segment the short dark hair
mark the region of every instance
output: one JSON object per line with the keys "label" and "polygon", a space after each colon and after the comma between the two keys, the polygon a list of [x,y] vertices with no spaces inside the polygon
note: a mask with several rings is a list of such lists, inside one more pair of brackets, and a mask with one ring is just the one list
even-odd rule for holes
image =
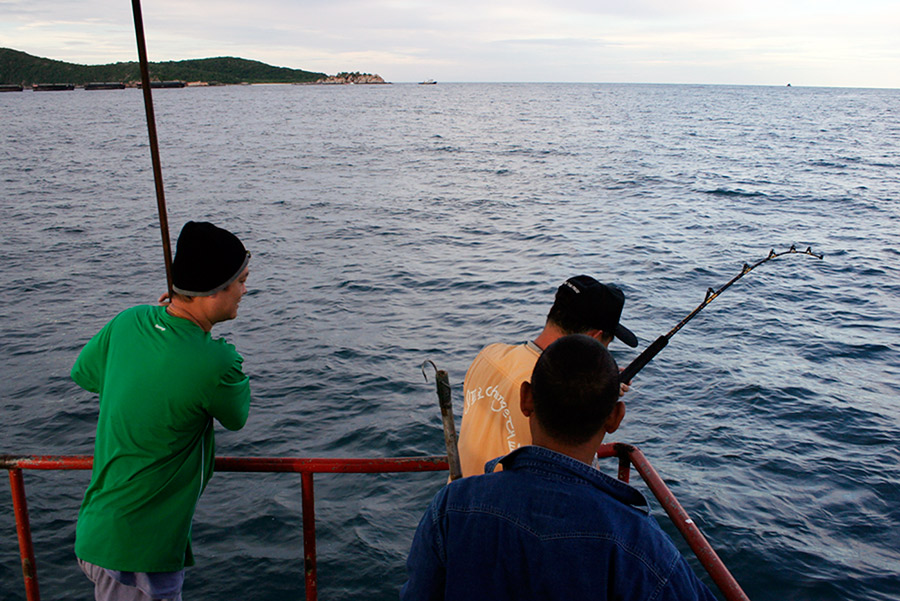
{"label": "short dark hair", "polygon": [[568,302],[563,291],[558,289],[554,301],[546,320],[559,328],[565,334],[583,334],[594,327],[584,319],[582,312]]}
{"label": "short dark hair", "polygon": [[589,336],[577,334],[559,338],[544,350],[533,371],[531,383],[535,415],[544,430],[553,438],[569,444],[582,444],[589,441],[601,428],[613,409],[619,397],[618,368],[615,361],[603,345]]}

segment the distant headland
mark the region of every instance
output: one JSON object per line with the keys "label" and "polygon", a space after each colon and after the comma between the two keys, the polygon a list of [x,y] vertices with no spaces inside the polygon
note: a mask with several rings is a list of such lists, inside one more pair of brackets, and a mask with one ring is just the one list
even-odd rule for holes
{"label": "distant headland", "polygon": [[[195,85],[211,85],[273,83],[312,84],[387,84],[379,75],[352,72],[345,72],[330,76],[324,73],[272,66],[258,61],[231,57],[219,57],[178,61],[152,62],[148,64],[151,82],[188,82]],[[137,87],[141,79],[138,62],[123,62],[101,65],[82,65],[33,56],[14,49],[0,48],[0,84],[28,87],[47,83],[83,86],[98,82],[118,82],[128,87]]]}

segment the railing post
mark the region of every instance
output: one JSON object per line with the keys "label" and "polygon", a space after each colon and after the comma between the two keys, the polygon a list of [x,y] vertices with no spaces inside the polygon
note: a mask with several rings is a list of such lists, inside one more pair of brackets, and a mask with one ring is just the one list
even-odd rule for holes
{"label": "railing post", "polygon": [[633,447],[619,443],[614,446],[618,460],[618,472],[617,476],[619,480],[625,483],[629,483],[630,479],[630,472],[631,462],[630,453]]}
{"label": "railing post", "polygon": [[310,601],[317,601],[316,549],[315,534],[315,525],[313,476],[312,472],[305,471],[301,472],[302,485],[302,511],[304,558],[306,599]]}
{"label": "railing post", "polygon": [[8,469],[10,479],[20,552],[27,601],[39,601],[40,597],[36,569],[36,565],[30,527],[22,470],[17,468]]}
{"label": "railing post", "polygon": [[680,504],[659,475],[640,450],[632,447],[629,454],[636,470],[665,510],[672,522],[680,532],[712,579],[728,601],[749,601],[749,599],[697,526]]}

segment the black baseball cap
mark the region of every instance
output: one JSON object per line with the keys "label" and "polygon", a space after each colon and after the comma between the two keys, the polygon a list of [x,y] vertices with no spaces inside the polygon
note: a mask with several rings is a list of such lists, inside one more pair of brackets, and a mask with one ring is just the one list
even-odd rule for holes
{"label": "black baseball cap", "polygon": [[579,275],[569,279],[560,286],[557,292],[557,299],[570,304],[572,312],[577,315],[583,323],[590,327],[613,333],[615,337],[630,347],[636,347],[638,342],[636,336],[628,329],[619,323],[625,300],[624,294],[621,289],[614,285],[600,283],[592,277],[585,275]]}

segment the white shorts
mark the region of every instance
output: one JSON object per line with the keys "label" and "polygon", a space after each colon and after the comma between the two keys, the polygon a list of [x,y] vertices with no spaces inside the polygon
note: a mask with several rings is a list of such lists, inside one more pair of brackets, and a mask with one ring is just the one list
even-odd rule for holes
{"label": "white shorts", "polygon": [[[79,559],[78,563],[85,575],[94,583],[95,601],[182,601],[181,586],[183,582],[184,571],[167,573],[162,577],[167,590],[162,594],[170,596],[158,596],[155,587],[159,582],[158,573],[149,574],[145,573],[122,572],[115,572]],[[113,574],[126,577],[128,584],[124,583],[116,578]]]}

